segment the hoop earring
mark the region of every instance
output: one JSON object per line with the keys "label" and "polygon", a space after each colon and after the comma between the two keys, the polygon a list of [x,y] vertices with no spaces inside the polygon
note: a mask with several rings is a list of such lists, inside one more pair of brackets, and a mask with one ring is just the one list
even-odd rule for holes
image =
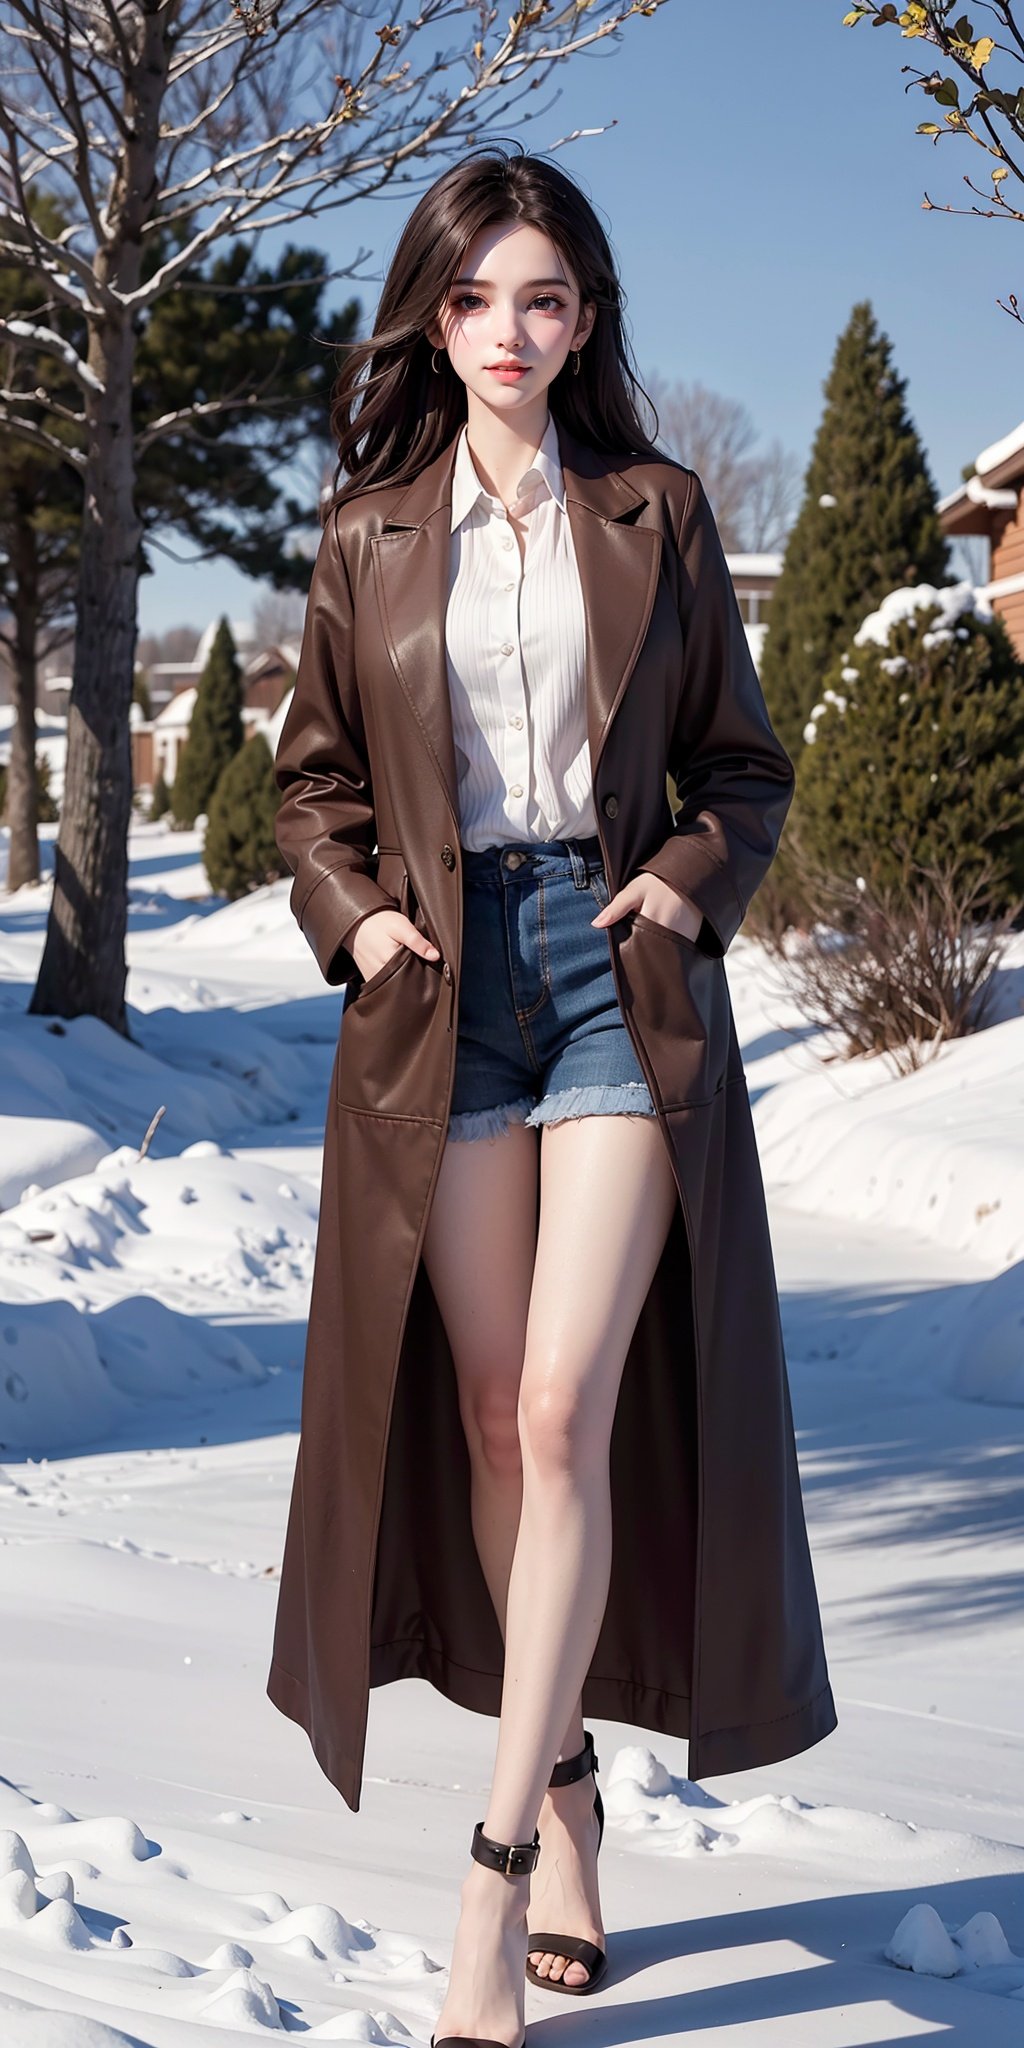
{"label": "hoop earring", "polygon": [[580,369],[580,350],[578,347],[574,352],[573,374],[578,376]]}
{"label": "hoop earring", "polygon": [[440,374],[437,363],[435,359],[439,351],[436,347],[432,350],[431,359],[431,367],[435,374]]}

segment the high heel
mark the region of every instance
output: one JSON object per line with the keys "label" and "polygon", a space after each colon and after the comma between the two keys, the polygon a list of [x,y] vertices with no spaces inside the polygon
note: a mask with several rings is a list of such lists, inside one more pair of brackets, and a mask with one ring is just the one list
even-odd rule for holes
{"label": "high heel", "polygon": [[[475,1824],[470,1853],[474,1859],[487,1867],[509,1875],[530,1874],[535,1867],[540,1851],[540,1833],[535,1829],[532,1841],[518,1844],[506,1844],[484,1834],[482,1821]],[[444,2036],[437,2040],[431,2033],[430,2048],[509,2048],[509,2044],[496,2042],[486,2037]],[[517,2048],[525,2048],[526,2038],[525,2032]]]}
{"label": "high heel", "polygon": [[[566,1934],[528,1931],[527,1978],[540,1988],[569,1995],[584,1995],[590,1993],[602,1979],[607,1969],[607,1953],[596,1944],[584,1938]],[[593,1771],[595,1775],[594,1806],[599,1822],[598,1852],[603,1838],[604,1809],[596,1779],[598,1760],[591,1731],[585,1730],[584,1746],[578,1754],[555,1764],[548,1783],[553,1788],[574,1782]],[[538,1951],[564,1956],[582,1963],[590,1973],[585,1982],[574,1984],[540,1975],[529,1960],[529,1953]]]}

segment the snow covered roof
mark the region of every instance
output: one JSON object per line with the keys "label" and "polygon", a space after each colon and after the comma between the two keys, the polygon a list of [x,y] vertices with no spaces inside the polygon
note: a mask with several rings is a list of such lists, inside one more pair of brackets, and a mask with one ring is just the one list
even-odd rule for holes
{"label": "snow covered roof", "polygon": [[197,686],[189,686],[174,695],[155,717],[153,723],[165,730],[170,727],[188,728],[197,695]]}
{"label": "snow covered roof", "polygon": [[284,721],[294,693],[289,689],[263,729],[265,738],[272,754],[276,754]]}
{"label": "snow covered roof", "polygon": [[[236,649],[239,653],[248,653],[255,648],[255,634],[251,622],[232,620],[229,624]],[[204,667],[220,624],[220,615],[209,622],[201,636],[192,661],[200,670]]]}
{"label": "snow covered roof", "polygon": [[1017,473],[1024,472],[1024,420],[1006,435],[982,450],[976,457],[975,467],[980,477],[1000,467],[1018,455],[1021,459]]}
{"label": "snow covered roof", "polygon": [[727,566],[733,576],[756,576],[776,578],[781,574],[783,556],[781,554],[770,552],[740,553],[727,552],[726,556]]}
{"label": "snow covered roof", "polygon": [[946,534],[988,534],[990,530],[989,514],[994,511],[1015,511],[1024,482],[1024,420],[1007,434],[980,451],[975,460],[975,474],[938,502],[937,508]]}

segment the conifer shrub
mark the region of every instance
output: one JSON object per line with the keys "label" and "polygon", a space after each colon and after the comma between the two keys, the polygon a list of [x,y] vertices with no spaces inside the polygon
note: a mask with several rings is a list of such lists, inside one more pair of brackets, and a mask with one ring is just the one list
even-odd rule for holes
{"label": "conifer shrub", "polygon": [[949,543],[941,528],[936,491],[924,449],[909,410],[906,378],[897,371],[891,341],[879,328],[870,301],[858,301],[838,342],[824,389],[825,402],[806,471],[802,504],[786,541],[782,569],[774,588],[760,661],[760,679],[775,731],[792,756],[799,752],[802,731],[820,691],[821,680],[861,620],[895,587],[911,583],[948,584]]}
{"label": "conifer shrub", "polygon": [[924,583],[893,591],[863,623],[833,667],[805,728],[793,808],[804,851],[818,871],[874,888],[908,888],[927,866],[954,867],[964,884],[971,884],[984,869],[988,878],[982,902],[995,915],[1024,889],[1024,671],[1002,620],[969,582],[938,588]]}
{"label": "conifer shrub", "polygon": [[172,792],[172,807],[177,824],[190,828],[207,809],[220,776],[245,739],[243,734],[241,672],[230,627],[226,618],[221,619],[201,676],[189,726],[188,740],[180,754]]}
{"label": "conifer shrub", "polygon": [[209,803],[203,858],[211,888],[233,900],[258,887],[279,878],[286,870],[275,840],[274,824],[281,797],[274,776],[274,756],[261,732],[245,742],[223,771]]}
{"label": "conifer shrub", "polygon": [[804,1014],[839,1040],[843,1055],[885,1053],[905,1073],[932,1055],[947,1039],[980,1029],[989,1012],[995,972],[1011,928],[1024,914],[1024,671],[1003,622],[968,582],[946,587],[915,585],[893,591],[862,625],[831,671],[807,723],[784,844],[808,915],[780,947],[785,980]]}
{"label": "conifer shrub", "polygon": [[148,816],[151,821],[155,821],[165,816],[171,808],[171,793],[161,766],[158,770],[152,788]]}
{"label": "conifer shrub", "polygon": [[[59,821],[59,808],[51,792],[51,770],[49,758],[44,753],[37,753],[35,759],[37,823],[50,823]],[[7,764],[0,764],[0,821],[5,817],[7,794]]]}

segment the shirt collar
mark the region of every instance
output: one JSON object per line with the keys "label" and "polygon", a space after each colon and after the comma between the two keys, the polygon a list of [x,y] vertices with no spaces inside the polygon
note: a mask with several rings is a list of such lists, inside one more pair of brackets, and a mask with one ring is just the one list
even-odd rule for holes
{"label": "shirt collar", "polygon": [[[499,504],[481,483],[470,452],[465,423],[459,436],[452,476],[451,532],[463,522],[481,497],[488,507]],[[517,495],[522,496],[533,481],[542,482],[561,510],[565,512],[565,493],[555,417],[549,412],[547,426],[540,445],[529,466],[518,480]]]}

